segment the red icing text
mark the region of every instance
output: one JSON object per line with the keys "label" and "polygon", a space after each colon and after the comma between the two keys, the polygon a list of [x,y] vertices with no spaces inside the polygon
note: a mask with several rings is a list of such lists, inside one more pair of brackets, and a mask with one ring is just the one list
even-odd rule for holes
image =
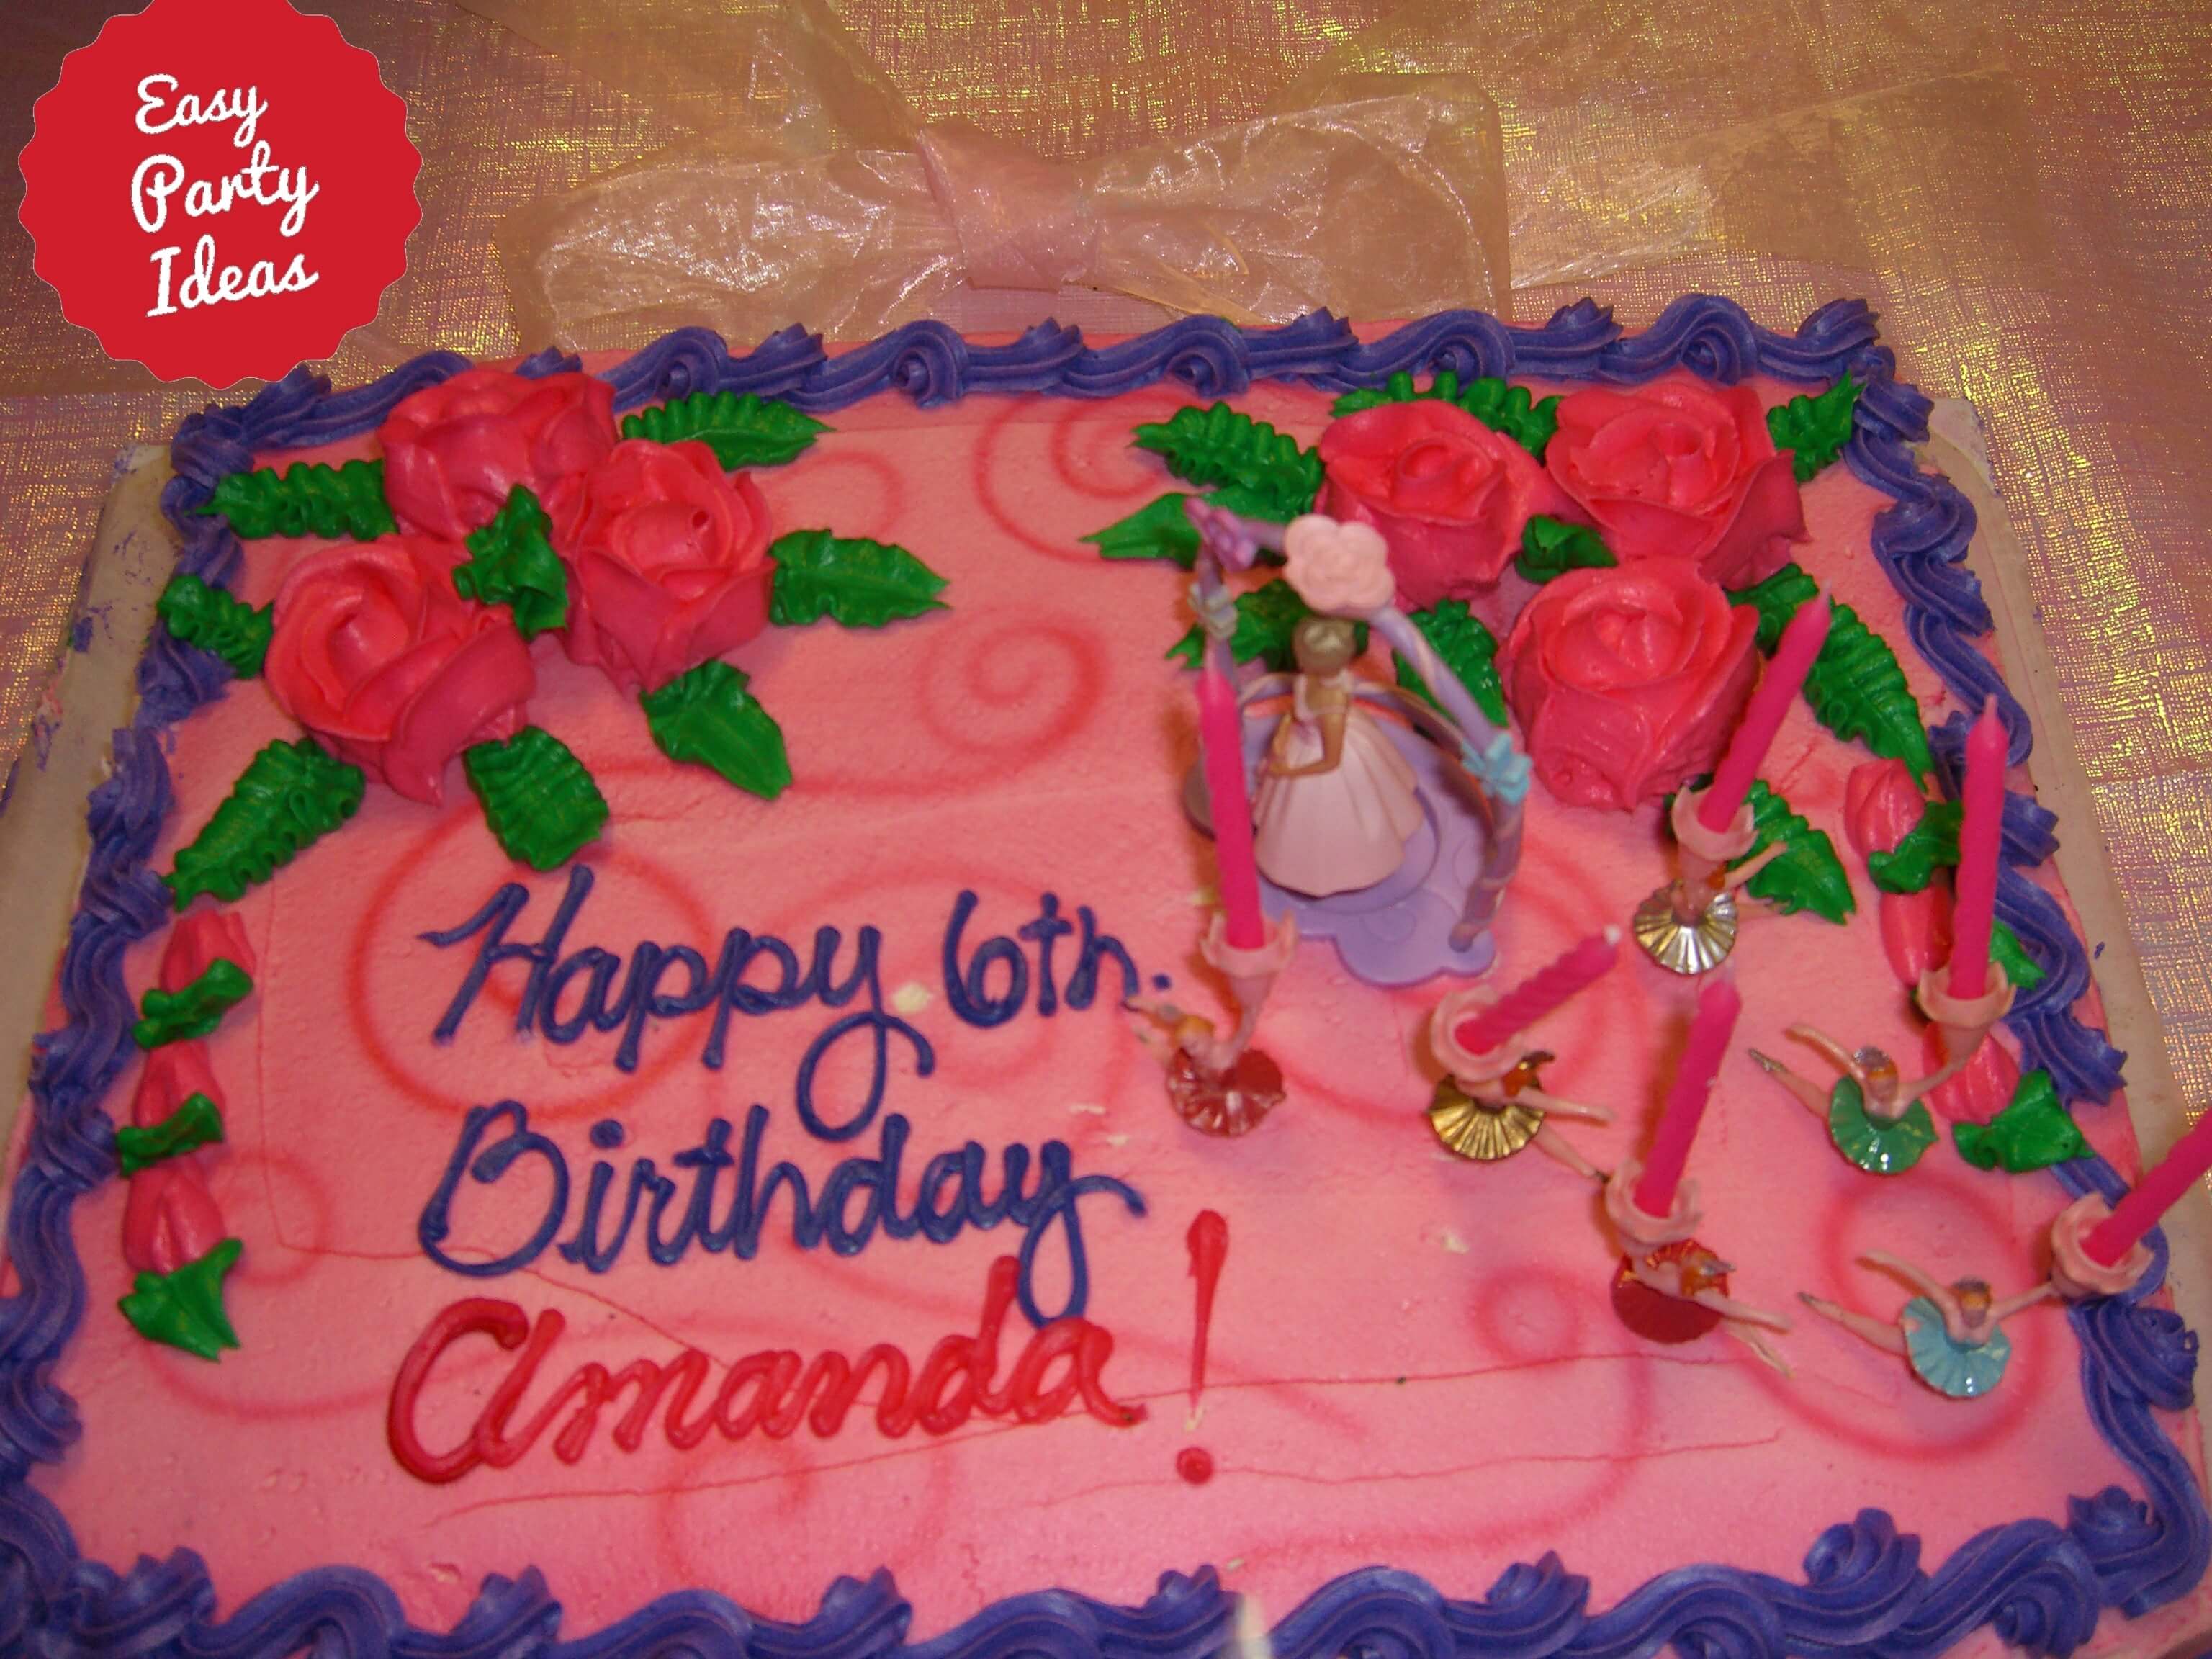
{"label": "red icing text", "polygon": [[[873,1411],[879,1431],[896,1438],[918,1425],[932,1436],[950,1433],[976,1414],[1036,1424],[1058,1419],[1077,1400],[1097,1419],[1117,1428],[1141,1420],[1146,1409],[1116,1401],[1107,1393],[1102,1373],[1115,1346],[1111,1334],[1082,1316],[1057,1319],[1033,1331],[1002,1387],[994,1387],[1001,1330],[1020,1275],[1017,1258],[1004,1255],[993,1262],[977,1334],[947,1335],[936,1344],[917,1373],[901,1349],[879,1342],[854,1358],[826,1350],[808,1364],[788,1350],[761,1350],[735,1361],[704,1399],[712,1362],[706,1353],[689,1347],[665,1364],[641,1358],[615,1372],[595,1360],[581,1364],[518,1425],[515,1415],[566,1326],[559,1311],[547,1309],[533,1321],[513,1302],[480,1297],[459,1300],[436,1316],[404,1358],[391,1392],[386,1429],[394,1456],[410,1473],[429,1483],[452,1482],[477,1467],[508,1468],[553,1429],[555,1455],[574,1464],[589,1448],[604,1408],[628,1400],[610,1435],[623,1451],[637,1450],[659,1411],[662,1434],[677,1450],[695,1448],[714,1431],[735,1442],[756,1431],[780,1440],[805,1427],[820,1438],[836,1435],[872,1380],[878,1386]],[[426,1447],[416,1431],[417,1407],[438,1359],[448,1346],[485,1336],[517,1357],[460,1443],[442,1450]]]}

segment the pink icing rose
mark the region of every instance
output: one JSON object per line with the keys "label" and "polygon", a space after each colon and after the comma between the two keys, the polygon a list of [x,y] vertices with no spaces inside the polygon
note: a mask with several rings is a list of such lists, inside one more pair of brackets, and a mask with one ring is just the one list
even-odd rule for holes
{"label": "pink icing rose", "polygon": [[247,941],[243,920],[234,912],[199,908],[173,927],[161,959],[158,980],[161,989],[173,994],[194,981],[216,960],[224,958],[250,975],[254,969],[255,957]]}
{"label": "pink icing rose", "polygon": [[622,442],[581,480],[556,519],[555,543],[570,573],[570,615],[562,638],[572,659],[600,666],[623,689],[650,690],[754,637],[767,622],[772,574],[767,505],[749,477],[726,475],[709,447],[696,441],[667,445],[638,440]]}
{"label": "pink icing rose", "polygon": [[123,1228],[124,1255],[134,1271],[167,1273],[208,1253],[227,1236],[223,1220],[194,1158],[181,1158],[165,1160],[140,1171],[130,1178]]}
{"label": "pink icing rose", "polygon": [[278,704],[339,755],[413,800],[440,804],[447,765],[461,750],[479,740],[508,737],[520,728],[536,680],[529,653],[505,610],[480,606],[459,598],[451,577],[462,550],[421,537],[386,537],[374,543],[336,546],[301,560],[277,593],[264,676]]}
{"label": "pink icing rose", "polygon": [[1334,420],[1323,432],[1318,447],[1327,473],[1320,509],[1334,519],[1371,525],[1384,536],[1401,605],[1408,610],[1426,608],[1447,598],[1473,598],[1494,584],[1518,550],[1524,526],[1531,516],[1572,511],[1570,504],[1523,447],[1450,403],[1425,398],[1378,406]]}
{"label": "pink icing rose", "polygon": [[1753,689],[1758,672],[1753,611],[1729,605],[1723,593],[1685,562],[1662,561],[1568,572],[1541,588],[1520,614],[1500,657],[1505,696],[1520,721],[1535,774],[1555,797],[1566,804],[1627,810],[1711,768]]}
{"label": "pink icing rose", "polygon": [[206,1095],[220,1109],[225,1106],[226,1099],[208,1061],[204,1043],[193,1039],[167,1043],[148,1053],[131,1109],[132,1123],[143,1127],[158,1124],[183,1105],[194,1092]]}
{"label": "pink icing rose", "polygon": [[1747,386],[1713,386],[1686,373],[1677,373],[1634,389],[1589,388],[1567,395],[1557,407],[1558,428],[1546,451],[1544,467],[1624,563],[1666,556],[1696,561],[1702,574],[1729,587],[1742,587],[1771,575],[1789,559],[1789,544],[1808,539],[1791,458],[1776,451],[1758,393]]}
{"label": "pink icing rose", "polygon": [[493,519],[517,484],[529,487],[550,510],[552,497],[608,453],[617,441],[611,386],[594,376],[576,372],[531,380],[501,368],[478,366],[405,398],[387,416],[378,434],[385,460],[385,495],[403,527],[457,541]]}

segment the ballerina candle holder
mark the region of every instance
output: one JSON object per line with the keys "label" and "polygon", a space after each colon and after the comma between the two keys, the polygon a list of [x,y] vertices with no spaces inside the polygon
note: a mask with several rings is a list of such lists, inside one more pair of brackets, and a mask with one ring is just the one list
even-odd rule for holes
{"label": "ballerina candle holder", "polygon": [[1997,1299],[1987,1281],[1969,1277],[1947,1282],[1891,1254],[1872,1251],[1861,1261],[1902,1279],[1915,1292],[1892,1322],[1850,1310],[1829,1299],[1801,1291],[1800,1298],[1808,1307],[1877,1349],[1904,1358],[1921,1382],[1952,1399],[1978,1398],[1992,1392],[2002,1379],[2012,1351],[2003,1323],[2014,1315],[2043,1302],[2057,1292],[2048,1281],[2008,1298]]}
{"label": "ballerina candle holder", "polygon": [[1677,849],[1677,878],[1649,895],[1634,914],[1631,927],[1639,944],[1658,965],[1687,976],[1711,972],[1726,960],[1736,940],[1741,918],[1737,895],[1766,862],[1784,850],[1777,844],[1758,859],[1731,869],[1751,854],[1758,841],[1753,811],[1747,800],[1735,807],[1717,830],[1708,825],[1702,808],[1713,799],[1711,788],[1679,791],[1669,812],[1669,824]]}
{"label": "ballerina candle holder", "polygon": [[1678,851],[1677,878],[1654,891],[1636,910],[1631,927],[1640,945],[1658,965],[1686,976],[1708,973],[1725,961],[1735,942],[1741,921],[1738,893],[1781,849],[1778,844],[1747,863],[1759,838],[1749,794],[1765,757],[1825,643],[1831,619],[1831,604],[1824,592],[1800,606],[1786,628],[1709,784],[1677,792],[1668,820]]}
{"label": "ballerina candle holder", "polygon": [[2207,1111],[2157,1166],[2150,1170],[2115,1205],[2094,1190],[2073,1201],[2054,1218],[2051,1230],[2051,1284],[2057,1293],[2072,1302],[2117,1295],[2133,1290],[2149,1273],[2156,1258],[2143,1239],[2162,1215],[2212,1170],[2212,1111]]}
{"label": "ballerina candle holder", "polygon": [[1545,1120],[1551,1115],[1604,1124],[1613,1121],[1609,1110],[1553,1096],[1540,1087],[1540,1067],[1554,1057],[1544,1050],[1524,1051],[1517,1040],[1522,1029],[1549,1013],[1608,971],[1617,960],[1620,933],[1609,928],[1580,944],[1502,997],[1484,987],[1465,986],[1448,994],[1431,1016],[1431,1045],[1447,1073],[1437,1085],[1426,1113],[1432,1129],[1445,1147],[1459,1157],[1480,1162],[1497,1162],[1533,1145],[1587,1180],[1601,1182],[1604,1175]]}
{"label": "ballerina candle holder", "polygon": [[1719,1326],[1785,1376],[1790,1369],[1762,1333],[1791,1329],[1788,1317],[1740,1302],[1730,1295],[1729,1279],[1735,1268],[1697,1241],[1703,1218],[1693,1183],[1682,1178],[1686,1161],[1741,1007],[1741,998],[1732,982],[1723,977],[1709,982],[1701,993],[1687,1047],[1674,1080],[1648,1160],[1624,1159],[1603,1185],[1603,1210],[1623,1249],[1612,1283],[1612,1305],[1625,1327],[1644,1340],[1671,1345],[1693,1341]]}

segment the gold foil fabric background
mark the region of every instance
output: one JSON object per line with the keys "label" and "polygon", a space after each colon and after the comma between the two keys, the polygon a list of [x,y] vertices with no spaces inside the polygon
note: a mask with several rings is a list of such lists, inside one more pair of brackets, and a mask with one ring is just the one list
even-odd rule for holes
{"label": "gold foil fabric background", "polygon": [[[2155,1003],[2189,1100],[2212,1095],[2212,449],[2211,319],[2212,148],[2203,106],[2212,36],[2191,0],[1984,0],[1984,3],[1723,0],[1668,8],[1601,0],[1389,5],[1261,0],[362,0],[325,7],[408,102],[425,210],[404,277],[327,369],[343,383],[436,344],[489,356],[714,317],[738,338],[790,319],[860,333],[918,308],[981,327],[1054,313],[1095,329],[1137,326],[1193,304],[1262,318],[1321,301],[1351,315],[1478,302],[1533,322],[1584,291],[1638,323],[1688,288],[1729,293],[1773,327],[1841,293],[1870,298],[1909,379],[1979,410]],[[40,702],[70,636],[77,580],[115,453],[157,436],[208,395],[106,361],[31,273],[28,242],[9,213],[0,239],[0,762],[56,713]],[[31,105],[110,9],[65,2],[17,6],[0,26],[0,132],[11,155],[29,136]],[[1090,287],[977,289],[963,273],[981,246],[1047,222],[1036,283],[1073,273]],[[974,184],[1001,174],[1024,193],[997,201]],[[926,129],[951,181],[933,191]],[[678,296],[655,314],[640,292]]]}

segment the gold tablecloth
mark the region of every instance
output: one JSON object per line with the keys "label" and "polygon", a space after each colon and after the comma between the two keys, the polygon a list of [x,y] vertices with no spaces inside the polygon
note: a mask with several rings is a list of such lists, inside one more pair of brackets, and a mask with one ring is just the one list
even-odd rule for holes
{"label": "gold tablecloth", "polygon": [[[1586,289],[1636,320],[1690,287],[1732,294],[1767,324],[1784,326],[1837,292],[1864,293],[1880,309],[1905,374],[1935,395],[1969,398],[1985,420],[1993,469],[2026,546],[2032,585],[2156,1008],[2191,1109],[2212,1091],[2212,555],[2202,527],[2212,515],[2212,355],[2203,336],[2212,278],[2212,132],[2201,111],[2212,40],[2194,0],[1984,0],[1980,3],[1721,0],[1668,13],[1624,0],[1423,7],[1425,50],[1444,40],[1501,109],[1516,269],[1546,281],[1512,296],[1525,320]],[[329,372],[352,381],[432,344],[498,356],[544,343],[517,340],[493,231],[508,210],[682,139],[772,91],[714,56],[662,38],[672,5],[515,4],[509,30],[502,0],[366,0],[325,6],[408,102],[427,217],[375,324],[352,335]],[[1255,115],[1315,70],[1404,68],[1385,6],[1338,0],[829,0],[830,9],[920,118],[960,117],[1051,157],[1093,155]],[[28,241],[9,211],[0,224],[0,752],[34,763],[99,504],[118,449],[157,436],[208,395],[106,361],[31,272]],[[1617,228],[1669,206],[1623,159],[1667,147],[1711,173],[1807,179],[1809,187],[1714,197],[1694,241],[1654,238],[1666,264],[1577,265],[1577,216],[1601,209]],[[0,23],[0,135],[11,155],[29,136],[31,104],[111,8],[59,0]],[[588,51],[544,20],[585,14],[621,20]],[[1763,97],[1794,112],[1784,125],[1761,119]]]}

